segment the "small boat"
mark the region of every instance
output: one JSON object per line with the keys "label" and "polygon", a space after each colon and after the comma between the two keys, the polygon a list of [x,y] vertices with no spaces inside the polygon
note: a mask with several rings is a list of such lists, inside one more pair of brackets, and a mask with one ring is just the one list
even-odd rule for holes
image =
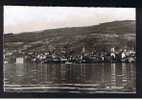
{"label": "small boat", "polygon": [[72,62],[67,62],[69,61],[65,62],[65,64],[72,64]]}

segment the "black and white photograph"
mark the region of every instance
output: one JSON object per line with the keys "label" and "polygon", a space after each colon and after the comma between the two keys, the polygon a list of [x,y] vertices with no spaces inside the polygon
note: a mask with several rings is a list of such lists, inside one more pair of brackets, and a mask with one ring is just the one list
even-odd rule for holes
{"label": "black and white photograph", "polygon": [[4,92],[17,93],[74,93],[78,94],[82,93],[95,94],[119,93],[126,94],[136,94],[136,15],[135,8],[111,7],[78,7],[42,6],[4,6],[4,22],[3,45],[3,70],[4,76],[3,80],[4,84]]}

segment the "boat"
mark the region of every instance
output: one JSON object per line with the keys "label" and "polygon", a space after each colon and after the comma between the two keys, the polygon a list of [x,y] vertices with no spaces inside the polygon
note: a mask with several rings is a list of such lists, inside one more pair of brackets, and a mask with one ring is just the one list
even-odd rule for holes
{"label": "boat", "polygon": [[72,62],[67,62],[69,61],[65,62],[65,64],[72,64]]}

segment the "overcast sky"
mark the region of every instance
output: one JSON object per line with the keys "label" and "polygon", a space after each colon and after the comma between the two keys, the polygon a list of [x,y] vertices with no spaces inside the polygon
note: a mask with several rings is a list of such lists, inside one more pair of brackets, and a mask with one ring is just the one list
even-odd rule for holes
{"label": "overcast sky", "polygon": [[20,6],[4,6],[4,33],[8,33],[12,32],[14,33],[25,32],[42,30],[47,29],[59,28],[66,27],[70,27],[87,26],[94,25],[105,22],[109,22],[119,20],[135,20],[135,8],[109,8],[87,7],[38,7]]}

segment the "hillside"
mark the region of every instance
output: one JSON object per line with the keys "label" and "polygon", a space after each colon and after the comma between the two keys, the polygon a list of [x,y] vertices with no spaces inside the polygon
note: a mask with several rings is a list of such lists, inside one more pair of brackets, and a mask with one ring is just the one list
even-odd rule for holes
{"label": "hillside", "polygon": [[94,48],[106,48],[114,46],[120,48],[125,46],[129,47],[133,47],[135,46],[136,36],[136,24],[134,20],[127,20],[123,21],[116,21],[112,22],[102,23],[98,25],[83,27],[76,27],[66,28],[52,29],[35,32],[27,32],[16,34],[5,34],[4,37],[4,45],[5,49],[18,49],[25,48],[28,50],[36,49],[38,50],[42,50],[52,48],[71,48],[75,51],[79,51],[84,45],[88,50],[92,50]]}

